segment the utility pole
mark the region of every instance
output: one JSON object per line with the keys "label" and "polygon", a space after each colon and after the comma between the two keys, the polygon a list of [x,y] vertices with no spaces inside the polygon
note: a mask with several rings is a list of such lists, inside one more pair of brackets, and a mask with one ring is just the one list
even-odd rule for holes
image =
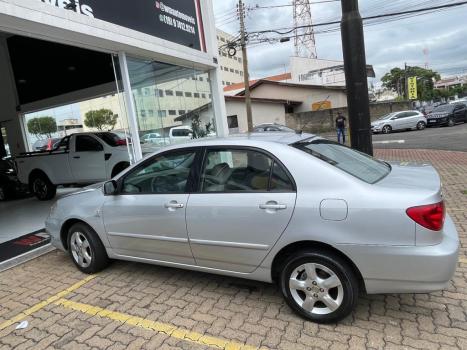
{"label": "utility pole", "polygon": [[245,21],[245,9],[243,1],[239,0],[238,8],[238,12],[240,23],[241,45],[242,49],[243,63],[244,76],[245,94],[245,99],[247,118],[248,132],[253,132],[253,125],[252,110],[250,93],[249,78],[248,61],[246,43],[245,24],[244,19]]}
{"label": "utility pole", "polygon": [[409,100],[408,91],[408,74],[407,70],[408,68],[407,63],[405,63],[404,76],[404,96],[406,100]]}
{"label": "utility pole", "polygon": [[359,11],[358,0],[341,0],[342,12],[341,31],[347,92],[347,97],[349,116],[351,147],[355,149],[373,156],[372,134],[371,133],[368,88],[367,73],[364,41],[363,22]]}

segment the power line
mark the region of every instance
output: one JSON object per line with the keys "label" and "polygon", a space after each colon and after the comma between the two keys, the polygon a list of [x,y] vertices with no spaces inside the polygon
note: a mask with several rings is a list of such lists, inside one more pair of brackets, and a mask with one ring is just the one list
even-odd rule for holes
{"label": "power line", "polygon": [[[466,5],[467,1],[463,1],[458,3],[435,6],[411,10],[389,13],[378,15],[370,16],[362,18],[362,20],[369,20],[390,17],[405,15],[409,14],[413,14],[435,10],[450,8]],[[280,32],[281,29],[272,29],[253,32],[247,33],[250,34],[276,33],[282,35],[288,34],[298,29],[304,29],[312,27],[319,27],[333,25],[342,23],[339,21],[333,21],[329,22],[318,23],[311,25],[306,25],[295,27],[283,32]]]}
{"label": "power line", "polygon": [[[256,5],[248,8],[251,10],[262,9],[271,9],[276,8],[291,7],[295,5],[293,4],[283,4],[281,5],[276,5],[262,6]],[[309,5],[319,4],[335,2],[339,2],[342,0],[324,0],[320,1],[308,2]]]}

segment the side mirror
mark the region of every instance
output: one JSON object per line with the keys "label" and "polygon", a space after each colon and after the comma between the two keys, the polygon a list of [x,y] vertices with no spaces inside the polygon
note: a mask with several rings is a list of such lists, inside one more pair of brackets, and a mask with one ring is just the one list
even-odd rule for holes
{"label": "side mirror", "polygon": [[117,192],[117,183],[115,180],[111,180],[104,183],[103,188],[104,195],[108,196],[115,195]]}

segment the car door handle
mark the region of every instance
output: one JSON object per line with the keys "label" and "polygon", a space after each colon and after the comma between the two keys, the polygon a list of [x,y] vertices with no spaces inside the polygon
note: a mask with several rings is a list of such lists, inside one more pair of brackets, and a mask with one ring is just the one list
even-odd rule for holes
{"label": "car door handle", "polygon": [[180,203],[173,202],[169,202],[169,203],[164,204],[165,208],[170,209],[179,209],[184,208],[184,204]]}
{"label": "car door handle", "polygon": [[268,203],[264,204],[260,204],[259,207],[260,209],[269,210],[283,210],[287,209],[287,205],[283,204],[271,204]]}

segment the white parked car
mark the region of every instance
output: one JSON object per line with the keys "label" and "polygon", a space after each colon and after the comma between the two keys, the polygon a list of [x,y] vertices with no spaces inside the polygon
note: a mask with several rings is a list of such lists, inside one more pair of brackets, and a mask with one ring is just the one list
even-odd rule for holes
{"label": "white parked car", "polygon": [[193,137],[193,130],[188,126],[177,126],[179,127],[174,127],[169,130],[169,138],[170,144],[174,144],[178,143],[185,142],[192,139]]}
{"label": "white parked car", "polygon": [[144,143],[148,143],[160,145],[165,145],[169,142],[168,141],[167,142],[163,136],[158,133],[149,133],[142,136],[141,139]]}
{"label": "white parked car", "polygon": [[28,153],[15,158],[18,170],[18,177],[21,183],[28,185],[31,191],[41,200],[51,200],[55,195],[57,185],[84,184],[89,184],[104,181],[115,176],[130,165],[128,152],[119,136],[110,132],[94,132],[73,134],[62,139],[54,150]]}
{"label": "white parked car", "polygon": [[371,123],[371,129],[373,133],[379,133],[388,134],[393,131],[406,130],[415,130],[413,129],[421,130],[425,129],[427,125],[427,121],[425,116],[421,112],[417,111],[402,111],[388,114],[382,117]]}

